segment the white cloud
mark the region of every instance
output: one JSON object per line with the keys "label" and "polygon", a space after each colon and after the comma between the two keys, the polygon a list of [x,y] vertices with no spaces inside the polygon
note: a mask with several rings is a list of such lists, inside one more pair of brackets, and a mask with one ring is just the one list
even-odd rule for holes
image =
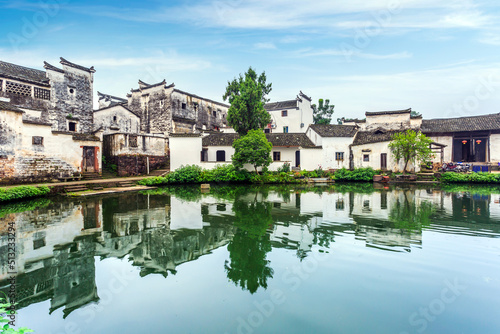
{"label": "white cloud", "polygon": [[258,43],[254,44],[254,48],[257,49],[276,49],[276,45],[274,43],[268,42],[260,42],[262,43]]}
{"label": "white cloud", "polygon": [[355,58],[360,58],[377,60],[392,59],[401,59],[408,58],[412,57],[412,54],[406,51],[397,53],[387,54],[379,54],[365,53],[355,49],[347,49],[337,48],[335,49],[321,49],[317,50],[313,49],[305,49],[297,51],[295,54],[298,57],[318,57],[325,56],[344,57],[348,59]]}

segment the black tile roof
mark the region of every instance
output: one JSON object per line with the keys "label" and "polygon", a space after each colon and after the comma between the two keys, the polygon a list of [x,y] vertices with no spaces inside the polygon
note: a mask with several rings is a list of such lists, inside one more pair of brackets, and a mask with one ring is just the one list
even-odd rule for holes
{"label": "black tile roof", "polygon": [[44,61],[44,68],[48,70],[52,70],[57,72],[64,73],[64,70],[61,69],[48,63],[49,62]]}
{"label": "black tile roof", "polygon": [[103,99],[117,100],[123,102],[121,103],[128,102],[128,100],[127,99],[111,95],[102,93],[98,91],[97,91],[99,99]]}
{"label": "black tile roof", "polygon": [[357,131],[357,127],[353,125],[339,125],[331,124],[327,125],[319,124],[313,124],[308,126],[322,137],[354,137]]}
{"label": "black tile roof", "polygon": [[49,122],[38,119],[33,119],[29,118],[27,119],[23,119],[23,123],[29,124],[42,125],[47,126],[51,126],[53,125]]}
{"label": "black tile roof", "polygon": [[394,134],[399,132],[403,132],[406,130],[386,130],[379,129],[372,131],[359,131],[356,135],[353,142],[353,146],[380,142],[391,141]]}
{"label": "black tile roof", "polygon": [[125,103],[113,103],[107,107],[104,107],[93,111],[95,114],[95,112],[99,112],[104,110],[119,106],[128,111],[134,115],[140,118],[140,115],[129,108],[127,102],[123,102]]}
{"label": "black tile roof", "polygon": [[178,89],[174,89],[173,91],[178,93],[183,94],[199,99],[203,100],[228,108],[231,106],[220,102],[219,102],[209,99],[201,97],[197,95],[186,92]]}
{"label": "black tile roof", "polygon": [[411,113],[411,108],[407,108],[409,109],[402,110],[388,111],[370,112],[365,112],[365,115],[368,116],[388,115],[398,114],[402,114]]}
{"label": "black tile roof", "polygon": [[94,73],[95,71],[94,67],[93,66],[89,68],[83,66],[70,62],[62,57],[60,57],[60,63],[64,65],[82,70],[90,73]]}
{"label": "black tile roof", "polygon": [[476,116],[462,117],[458,118],[438,119],[422,120],[422,124],[421,129],[423,133],[441,133],[458,132],[479,131],[500,130],[500,113],[494,114]]}
{"label": "black tile roof", "polygon": [[292,100],[275,102],[268,103],[264,105],[264,109],[268,111],[277,110],[292,109],[297,108],[297,100],[296,99]]}
{"label": "black tile roof", "polygon": [[45,71],[29,68],[22,66],[2,61],[0,61],[0,77],[3,77],[26,82],[39,85],[49,87],[49,80],[46,76]]}
{"label": "black tile roof", "polygon": [[199,137],[202,135],[198,133],[172,133],[168,135],[171,137]]}
{"label": "black tile roof", "polygon": [[[266,138],[273,144],[273,147],[295,147],[314,148],[316,147],[312,141],[303,133],[278,133],[274,134],[266,134]],[[235,140],[239,138],[239,135],[235,133],[220,133],[216,134],[211,134],[203,138],[202,143],[203,146],[231,146]]]}
{"label": "black tile roof", "polygon": [[0,102],[0,110],[12,111],[20,113],[25,113],[20,109],[7,102],[1,101]]}

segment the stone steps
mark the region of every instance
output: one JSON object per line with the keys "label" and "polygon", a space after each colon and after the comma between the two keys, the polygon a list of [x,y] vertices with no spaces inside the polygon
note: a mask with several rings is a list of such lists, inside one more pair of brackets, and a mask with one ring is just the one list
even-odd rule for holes
{"label": "stone steps", "polygon": [[76,192],[88,190],[87,186],[85,185],[75,185],[71,186],[65,186],[64,189],[67,192]]}
{"label": "stone steps", "polygon": [[117,183],[117,186],[120,187],[133,187],[137,185],[135,182],[131,181],[124,181]]}

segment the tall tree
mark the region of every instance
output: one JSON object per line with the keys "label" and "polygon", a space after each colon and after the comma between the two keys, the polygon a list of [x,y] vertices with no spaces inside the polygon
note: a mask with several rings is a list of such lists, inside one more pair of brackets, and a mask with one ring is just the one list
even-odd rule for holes
{"label": "tall tree", "polygon": [[392,140],[389,144],[389,148],[390,148],[394,157],[399,164],[400,159],[405,162],[403,173],[406,173],[407,166],[410,161],[414,163],[429,160],[433,155],[430,145],[432,140],[420,132],[415,132],[414,130],[408,129],[407,131],[395,133],[392,138]]}
{"label": "tall tree", "polygon": [[233,165],[237,168],[242,168],[244,164],[248,163],[253,165],[256,172],[258,175],[257,167],[263,166],[268,167],[272,161],[270,155],[272,148],[272,144],[267,139],[262,130],[249,130],[246,135],[234,141],[233,146],[235,149],[235,153],[232,157]]}
{"label": "tall tree", "polygon": [[271,122],[271,116],[264,108],[264,104],[269,100],[265,97],[270,93],[272,84],[267,84],[265,72],[259,75],[250,67],[244,76],[240,74],[239,78],[235,78],[232,82],[228,82],[223,99],[228,101],[230,104],[227,117],[228,123],[240,136],[244,136],[250,130],[262,129]]}
{"label": "tall tree", "polygon": [[314,104],[312,105],[313,113],[313,118],[314,124],[330,124],[334,110],[335,105],[329,105],[330,101],[329,99],[324,100],[319,98],[318,105]]}

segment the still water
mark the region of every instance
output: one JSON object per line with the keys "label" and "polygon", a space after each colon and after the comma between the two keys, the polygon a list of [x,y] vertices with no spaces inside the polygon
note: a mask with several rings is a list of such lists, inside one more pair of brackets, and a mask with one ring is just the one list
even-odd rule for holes
{"label": "still water", "polygon": [[[14,276],[18,306],[16,324],[34,329],[36,333],[412,333],[500,333],[500,189],[486,187],[418,188],[374,188],[371,184],[355,185],[350,184],[309,188],[296,186],[253,187],[249,186],[213,187],[209,193],[201,193],[198,187],[173,187],[117,196],[85,199],[38,200],[0,208],[0,290],[8,292]],[[7,264],[8,226],[16,226],[16,274],[12,275]]]}

